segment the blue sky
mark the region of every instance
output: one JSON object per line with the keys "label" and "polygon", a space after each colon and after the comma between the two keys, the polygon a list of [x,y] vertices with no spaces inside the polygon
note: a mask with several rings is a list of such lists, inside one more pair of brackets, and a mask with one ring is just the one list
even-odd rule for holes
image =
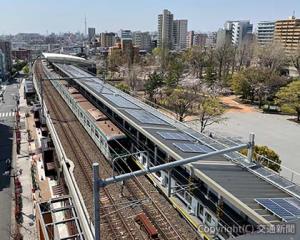
{"label": "blue sky", "polygon": [[226,20],[242,19],[250,19],[254,24],[261,20],[271,20],[285,18],[292,15],[293,11],[296,10],[296,16],[300,17],[300,0],[195,0],[0,0],[0,34],[5,34],[21,32],[37,32],[45,34],[47,30],[50,34],[51,32],[84,31],[84,16],[87,16],[88,26],[96,27],[96,32],[109,31],[117,31],[122,28],[125,29],[154,31],[157,27],[157,15],[165,8],[174,13],[176,19],[189,19],[189,30],[204,31],[214,31],[221,27]]}

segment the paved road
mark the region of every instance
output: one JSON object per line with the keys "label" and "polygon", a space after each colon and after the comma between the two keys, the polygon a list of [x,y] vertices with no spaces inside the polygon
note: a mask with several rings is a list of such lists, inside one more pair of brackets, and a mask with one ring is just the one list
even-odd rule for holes
{"label": "paved road", "polygon": [[11,177],[3,175],[5,171],[6,171],[10,168],[6,163],[7,159],[11,159],[12,149],[12,128],[14,125],[14,112],[16,104],[14,97],[17,92],[18,88],[16,83],[12,83],[7,86],[4,96],[4,102],[0,102],[0,239],[3,240],[9,239],[10,235],[11,209],[11,195],[12,197],[11,190],[12,192],[10,178]]}
{"label": "paved road", "polygon": [[270,147],[279,154],[282,161],[282,164],[300,173],[300,124],[287,120],[292,117],[270,114],[266,114],[258,112],[245,113],[237,112],[229,112],[225,114],[228,119],[224,122],[219,124],[213,125],[208,128],[209,131],[214,131],[222,135],[233,139],[247,141],[250,132],[254,132],[256,135],[256,143],[259,145],[266,145]]}

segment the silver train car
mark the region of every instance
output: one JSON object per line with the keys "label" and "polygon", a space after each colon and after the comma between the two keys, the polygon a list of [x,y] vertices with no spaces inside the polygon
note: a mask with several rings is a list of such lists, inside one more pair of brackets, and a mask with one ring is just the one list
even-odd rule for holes
{"label": "silver train car", "polygon": [[68,82],[63,80],[56,80],[52,82],[54,86],[58,91],[68,105],[91,137],[104,156],[108,159],[112,159],[116,155],[121,154],[124,150],[121,146],[122,142],[126,142],[126,135],[114,124],[98,109],[85,98],[78,90],[73,87],[69,86]]}

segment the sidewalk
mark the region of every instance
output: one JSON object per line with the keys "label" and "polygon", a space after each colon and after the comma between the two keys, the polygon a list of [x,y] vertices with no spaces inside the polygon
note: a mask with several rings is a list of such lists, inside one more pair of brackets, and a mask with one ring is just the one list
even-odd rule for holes
{"label": "sidewalk", "polygon": [[22,222],[20,225],[20,231],[23,236],[23,239],[33,240],[37,239],[35,220],[34,204],[32,190],[32,181],[31,172],[32,158],[29,153],[29,148],[27,128],[28,128],[26,118],[26,112],[28,108],[25,99],[24,100],[23,81],[20,85],[19,93],[20,95],[20,125],[21,139],[20,154],[17,154],[16,159],[16,170],[19,170],[20,174],[19,177],[22,187],[22,195],[21,193],[22,201]]}

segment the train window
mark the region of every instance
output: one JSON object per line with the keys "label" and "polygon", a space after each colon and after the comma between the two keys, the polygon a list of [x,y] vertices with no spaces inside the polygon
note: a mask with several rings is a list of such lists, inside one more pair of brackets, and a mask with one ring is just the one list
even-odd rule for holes
{"label": "train window", "polygon": [[205,215],[206,221],[209,223],[211,223],[212,218],[210,214],[206,212]]}
{"label": "train window", "polygon": [[193,203],[192,202],[192,198],[191,196],[187,191],[186,193],[186,199],[189,204]]}
{"label": "train window", "polygon": [[90,123],[87,119],[87,123],[88,127],[90,127]]}
{"label": "train window", "polygon": [[164,179],[165,179],[165,184],[168,184],[169,180],[169,179],[166,175]]}
{"label": "train window", "polygon": [[146,160],[147,160],[145,156],[143,154],[143,159],[142,157],[143,161],[142,159],[144,165],[145,163],[146,165]]}
{"label": "train window", "polygon": [[203,215],[204,208],[203,205],[199,204],[198,213],[198,215]]}
{"label": "train window", "polygon": [[97,131],[95,131],[95,134],[98,139],[99,139],[99,135]]}

